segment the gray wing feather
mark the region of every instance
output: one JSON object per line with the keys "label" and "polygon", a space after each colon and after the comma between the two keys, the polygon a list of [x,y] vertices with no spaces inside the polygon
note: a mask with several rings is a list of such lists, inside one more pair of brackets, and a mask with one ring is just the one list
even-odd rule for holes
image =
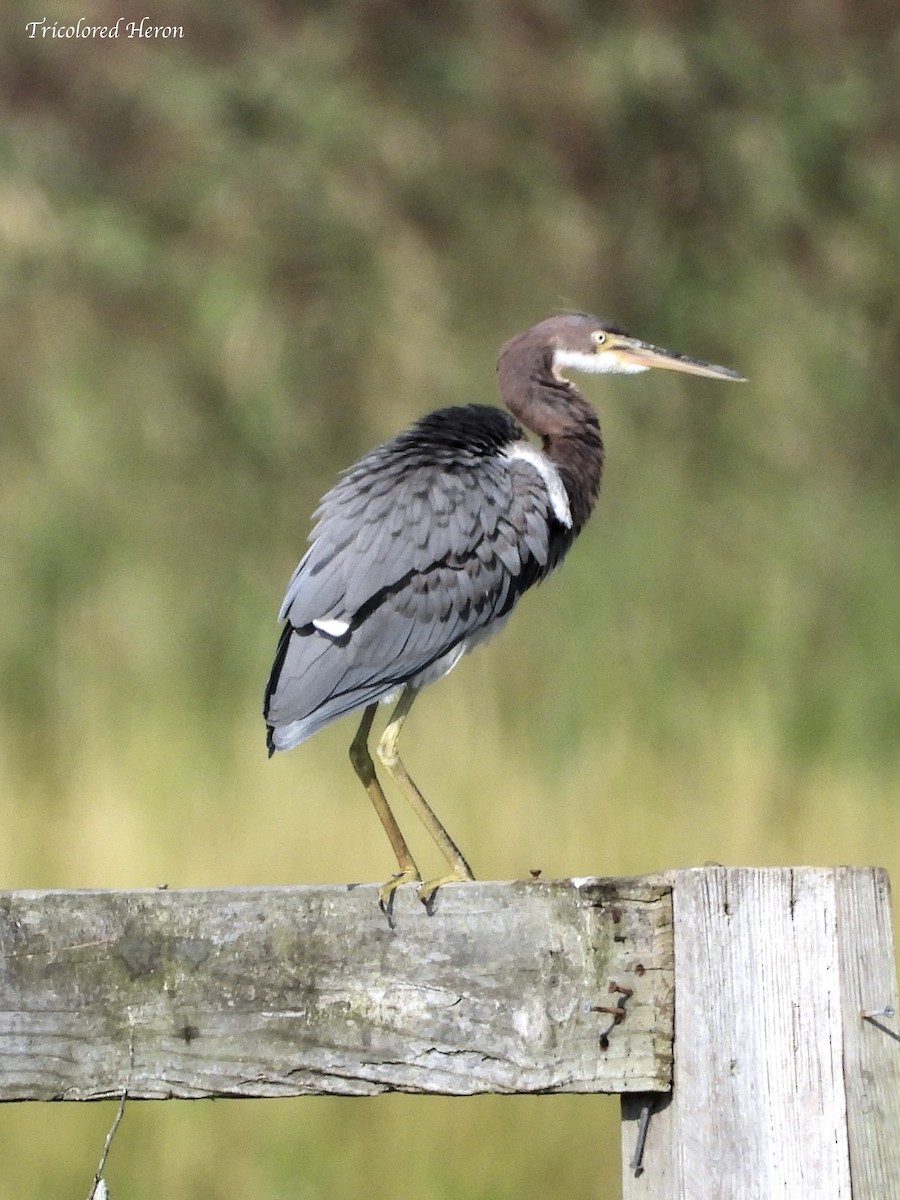
{"label": "gray wing feather", "polygon": [[[363,511],[347,477],[322,500],[309,549],[290,581],[280,614],[298,628],[314,620],[336,615],[349,620],[378,593],[397,584],[412,573],[427,571],[434,563],[471,553],[481,539],[496,539],[499,510],[512,504],[512,472],[498,462],[494,471],[485,470],[477,491],[443,470],[436,481],[434,467],[422,466],[401,481],[394,491],[374,488]],[[495,503],[484,512],[466,510],[484,494],[496,494]],[[514,552],[504,548],[513,571],[517,571]],[[515,530],[505,529],[507,538],[515,536]]]}
{"label": "gray wing feather", "polygon": [[[545,482],[530,463],[495,455],[457,464],[414,463],[387,455],[390,444],[359,461],[323,499],[319,506],[309,548],[290,580],[280,615],[289,622],[267,693],[266,716],[277,749],[296,744],[336,717],[378,699],[423,672],[510,609],[521,593],[549,571],[551,526],[556,525]],[[348,623],[343,637],[325,633],[311,623],[330,618]]]}

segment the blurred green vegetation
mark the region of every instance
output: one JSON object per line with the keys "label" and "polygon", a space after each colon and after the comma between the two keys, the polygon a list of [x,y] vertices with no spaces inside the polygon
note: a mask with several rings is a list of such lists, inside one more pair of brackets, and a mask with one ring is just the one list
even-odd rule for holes
{"label": "blurred green vegetation", "polygon": [[[352,721],[267,764],[259,709],[282,589],[306,539],[308,515],[341,466],[430,407],[493,398],[493,359],[503,338],[560,307],[594,309],[657,343],[734,366],[751,378],[741,390],[673,376],[587,383],[606,432],[608,467],[601,507],[559,576],[525,601],[506,633],[421,701],[407,734],[407,760],[481,876],[637,873],[710,859],[746,863],[884,863],[900,879],[898,788],[900,705],[900,390],[900,33],[894,4],[582,0],[373,0],[168,4],[152,18],[185,26],[181,42],[28,40],[28,19],[114,21],[124,10],[98,0],[91,5],[8,6],[0,48],[0,481],[0,871],[4,887],[194,885],[385,878],[391,855],[345,759]],[[616,1103],[597,1098],[384,1099],[129,1107],[106,1172],[114,1196],[225,1200],[235,1197],[608,1198],[618,1195]],[[85,1193],[113,1109],[13,1106],[0,1113],[0,1200]]]}

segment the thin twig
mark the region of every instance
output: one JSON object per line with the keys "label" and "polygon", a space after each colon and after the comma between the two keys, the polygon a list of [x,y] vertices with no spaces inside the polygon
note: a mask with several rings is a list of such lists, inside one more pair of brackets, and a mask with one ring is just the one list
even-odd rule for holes
{"label": "thin twig", "polygon": [[[94,1176],[87,1200],[94,1200],[101,1194],[105,1193],[105,1184],[103,1180],[103,1173],[110,1147],[123,1116],[128,1095],[128,1090],[132,1080],[134,1064],[134,1020],[132,1014],[129,1010],[129,1021],[131,1026],[129,1052],[129,1069],[119,1102],[116,1113],[106,1136],[97,1169]],[[97,1191],[102,1183],[104,1189],[103,1193]]]}

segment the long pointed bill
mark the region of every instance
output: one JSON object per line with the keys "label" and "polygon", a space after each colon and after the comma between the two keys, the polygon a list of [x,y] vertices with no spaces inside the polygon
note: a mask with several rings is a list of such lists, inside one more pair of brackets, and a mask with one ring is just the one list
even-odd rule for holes
{"label": "long pointed bill", "polygon": [[608,353],[614,354],[619,361],[639,368],[659,368],[711,378],[747,381],[739,373],[729,368],[693,358],[663,349],[637,339],[615,335],[603,349]]}

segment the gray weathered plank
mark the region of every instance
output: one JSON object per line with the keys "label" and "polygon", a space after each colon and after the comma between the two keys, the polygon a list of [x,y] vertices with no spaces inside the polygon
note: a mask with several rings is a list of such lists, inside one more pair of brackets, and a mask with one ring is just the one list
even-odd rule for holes
{"label": "gray weathered plank", "polygon": [[[754,869],[714,867],[673,873],[676,983],[674,1090],[669,1097],[623,1097],[623,1198],[631,1200],[776,1200],[811,1197],[823,1200],[855,1200],[900,1195],[900,1052],[896,1021],[886,1020],[881,1030],[860,1017],[861,1007],[897,1006],[888,881],[884,872],[874,868],[814,868]],[[648,1099],[660,1106],[650,1120],[641,1175],[629,1170],[641,1106]]]}
{"label": "gray weathered plank", "polygon": [[[180,891],[24,891],[0,893],[0,1100],[105,1098],[127,1089],[133,1098],[256,1097],[325,1093],[360,1095],[390,1090],[451,1094],[490,1092],[616,1092],[666,1090],[671,1082],[672,998],[671,886],[658,877],[629,880],[596,879],[484,883],[444,887],[429,916],[409,886],[399,890],[391,923],[378,909],[376,888],[367,885]],[[586,1009],[593,1003],[610,1004],[609,981],[631,985],[626,1019],[600,1044],[609,1017]]]}
{"label": "gray weathered plank", "polygon": [[900,1020],[894,1015],[863,1019],[862,1012],[889,1007],[899,1013],[891,918],[892,914],[888,878],[884,871],[857,872],[842,868],[835,879],[838,928],[844,932],[839,942],[839,964],[842,986],[843,1048],[853,1200],[883,1200],[887,1196],[900,1196]]}

